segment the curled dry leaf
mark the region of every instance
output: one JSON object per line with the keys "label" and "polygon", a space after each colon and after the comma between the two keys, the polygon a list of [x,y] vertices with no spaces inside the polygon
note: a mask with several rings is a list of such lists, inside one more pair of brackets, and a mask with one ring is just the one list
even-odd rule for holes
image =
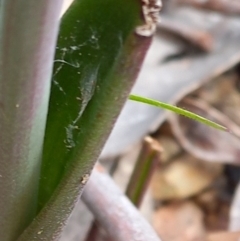
{"label": "curled dry leaf", "polygon": [[199,90],[196,93],[199,98],[204,100],[217,109],[222,112],[239,126],[240,126],[240,112],[238,106],[239,108],[240,98],[240,93],[239,89],[240,77],[238,73],[237,74],[238,70],[236,71],[232,71],[218,77],[211,81],[205,85]]}
{"label": "curled dry leaf", "polygon": [[181,106],[193,112],[223,125],[227,127],[229,131],[235,134],[235,135],[230,134],[230,133],[217,130],[197,122],[181,116],[177,116],[173,114],[169,115],[169,119],[174,133],[176,137],[179,141],[185,150],[197,157],[204,160],[218,162],[240,164],[240,161],[238,157],[240,153],[240,139],[238,138],[240,135],[240,128],[232,121],[228,117],[206,103],[202,101],[198,100],[188,99],[184,99],[184,101],[180,103]]}

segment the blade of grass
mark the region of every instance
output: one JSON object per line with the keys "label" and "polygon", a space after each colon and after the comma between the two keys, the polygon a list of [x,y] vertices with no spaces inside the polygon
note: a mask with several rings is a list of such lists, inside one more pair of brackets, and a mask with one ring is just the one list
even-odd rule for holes
{"label": "blade of grass", "polygon": [[190,118],[206,125],[222,131],[226,131],[229,132],[229,131],[226,127],[207,119],[194,113],[184,109],[162,102],[151,99],[144,97],[136,95],[131,94],[129,97],[129,99],[135,101],[147,104],[165,109],[166,110],[168,110],[180,115]]}

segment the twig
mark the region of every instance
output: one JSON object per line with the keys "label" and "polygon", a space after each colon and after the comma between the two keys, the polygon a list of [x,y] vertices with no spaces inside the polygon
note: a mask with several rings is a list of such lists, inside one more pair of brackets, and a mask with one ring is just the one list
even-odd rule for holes
{"label": "twig", "polygon": [[[85,238],[85,241],[110,241],[110,240],[107,236],[106,231],[105,233],[100,224],[99,226],[96,219],[94,219],[91,224],[91,226],[90,226],[87,234]],[[120,156],[118,156],[111,160],[111,162],[112,164],[109,169],[108,172],[110,176],[114,176],[113,175],[117,169],[120,160]]]}
{"label": "twig", "polygon": [[102,168],[99,165],[93,172],[90,179],[85,188],[82,198],[84,202],[95,216],[97,220],[107,232],[112,239],[116,241],[135,241],[136,239],[139,241],[160,241],[157,235],[153,229],[149,224],[140,214],[137,210],[121,191],[119,189],[113,181],[107,174],[103,172]]}
{"label": "twig", "polygon": [[[162,149],[159,143],[149,136],[144,139],[140,154],[139,155],[133,172],[128,185],[126,192],[126,194],[128,197],[136,207],[140,206],[142,200],[155,167],[159,160]],[[109,240],[106,234],[102,232],[102,227],[97,224],[95,219],[92,224],[86,237],[85,241],[96,241]]]}
{"label": "twig", "polygon": [[135,206],[139,207],[146,191],[147,187],[149,183],[153,172],[156,166],[159,161],[161,152],[162,152],[162,149],[159,143],[155,140],[149,136],[147,136],[144,140],[142,148],[137,160],[136,164],[128,185],[126,192],[126,194]]}

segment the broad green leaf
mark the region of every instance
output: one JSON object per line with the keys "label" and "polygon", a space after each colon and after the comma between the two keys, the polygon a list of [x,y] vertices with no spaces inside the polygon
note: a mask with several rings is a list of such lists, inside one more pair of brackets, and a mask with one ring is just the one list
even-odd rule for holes
{"label": "broad green leaf", "polygon": [[37,206],[38,185],[45,127],[47,115],[53,60],[58,29],[59,21],[59,17],[62,1],[56,0],[51,1],[47,0],[36,1],[28,0],[1,0],[0,3],[0,198],[0,241],[10,241],[15,240],[31,221],[35,217]]}
{"label": "broad green leaf", "polygon": [[[116,101],[113,102],[112,98],[119,98],[117,93],[113,89],[122,88],[126,80],[117,79],[109,80],[108,76],[111,75],[119,61],[123,50],[126,46],[126,42],[129,36],[139,22],[139,18],[141,11],[139,1],[117,0],[119,1],[107,0],[98,1],[92,0],[80,0],[74,2],[63,18],[59,38],[57,45],[53,75],[51,94],[43,154],[43,159],[39,199],[40,208],[45,204],[58,184],[63,174],[67,168],[76,157],[77,153],[81,154],[81,150],[87,144],[86,141],[90,138],[89,134],[100,119],[103,118],[99,108],[105,108],[105,106],[100,107],[100,103],[107,105],[115,105]],[[85,156],[82,166],[89,162]],[[83,113],[85,114],[85,119],[80,119]],[[114,115],[118,114],[119,108],[116,107],[117,110]],[[135,46],[129,46],[129,51]],[[96,140],[98,134],[96,128]],[[109,103],[105,103],[108,98]],[[94,149],[98,150],[97,145]]]}
{"label": "broad green leaf", "polygon": [[223,131],[229,131],[226,127],[207,119],[194,113],[184,109],[162,102],[151,99],[133,94],[129,96],[129,99],[135,101],[147,104],[165,109],[173,112],[177,114],[182,115],[197,121],[214,128]]}
{"label": "broad green leaf", "polygon": [[39,196],[39,214],[19,240],[51,240],[59,235],[62,227],[80,194],[120,111],[127,98],[141,65],[147,49],[151,41],[151,37],[138,36],[135,32],[136,27],[143,23],[141,1],[135,0],[76,0],[63,17],[56,52],[51,93],[43,153],[43,162],[41,176]]}

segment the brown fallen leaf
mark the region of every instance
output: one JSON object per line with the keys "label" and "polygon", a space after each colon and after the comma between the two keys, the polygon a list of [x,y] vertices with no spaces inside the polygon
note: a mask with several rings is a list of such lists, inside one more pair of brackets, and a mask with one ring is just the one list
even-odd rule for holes
{"label": "brown fallen leaf", "polygon": [[186,201],[184,202],[175,203],[168,205],[164,206],[158,209],[155,214],[153,218],[153,225],[156,231],[163,240],[168,241],[206,241],[206,235],[205,228],[203,222],[203,215],[201,211],[193,202]]}
{"label": "brown fallen leaf", "polygon": [[208,234],[207,241],[239,241],[240,239],[240,232],[215,232],[217,233],[212,233]]}
{"label": "brown fallen leaf", "polygon": [[179,145],[175,139],[167,136],[160,136],[162,137],[158,138],[158,141],[161,145],[163,149],[162,153],[161,154],[161,161],[162,163],[166,163],[172,159],[174,157],[179,154],[182,150],[181,146]]}
{"label": "brown fallen leaf", "polygon": [[157,200],[162,200],[181,199],[189,197],[194,195],[198,193],[211,185],[212,182],[221,174],[222,170],[222,165],[217,163],[204,162],[193,157],[185,154],[177,158],[173,161],[164,166],[160,166],[155,172],[153,176],[151,184],[152,192],[153,197]]}

